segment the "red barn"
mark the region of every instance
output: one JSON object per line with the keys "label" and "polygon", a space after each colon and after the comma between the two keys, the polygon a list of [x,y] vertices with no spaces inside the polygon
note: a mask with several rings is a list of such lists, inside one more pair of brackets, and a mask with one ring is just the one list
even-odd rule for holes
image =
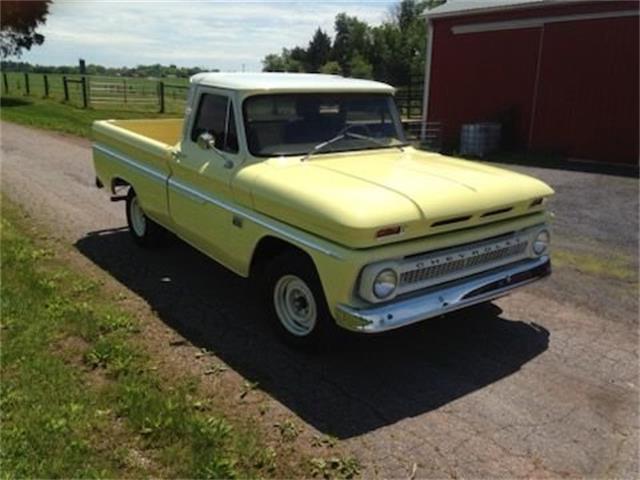
{"label": "red barn", "polygon": [[453,148],[458,144],[461,124],[496,120],[503,125],[503,139],[510,148],[558,153],[574,158],[633,164],[638,163],[639,112],[639,1],[546,1],[542,0],[482,1],[451,0],[427,13],[428,35],[423,122],[440,122],[444,147]]}

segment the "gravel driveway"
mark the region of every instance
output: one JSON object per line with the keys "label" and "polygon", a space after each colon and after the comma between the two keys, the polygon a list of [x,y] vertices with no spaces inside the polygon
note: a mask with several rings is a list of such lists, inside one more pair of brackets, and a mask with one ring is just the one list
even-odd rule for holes
{"label": "gravel driveway", "polygon": [[[415,477],[517,477],[574,476],[638,478],[638,324],[637,283],[638,179],[594,174],[518,167],[550,183],[558,191],[551,208],[556,211],[556,243],[560,260],[550,280],[529,287],[492,304],[376,338],[356,338],[327,355],[315,356],[292,352],[275,341],[248,284],[180,242],[160,251],[143,251],[134,246],[123,227],[125,223],[123,204],[112,202],[94,187],[89,143],[2,122],[2,191],[52,232],[148,303],[157,315],[158,328],[171,327],[199,346],[206,346],[243,377],[259,384],[272,403],[299,417],[307,430],[334,435],[363,462],[365,476],[408,478],[415,467]],[[617,265],[614,275],[606,265]]]}

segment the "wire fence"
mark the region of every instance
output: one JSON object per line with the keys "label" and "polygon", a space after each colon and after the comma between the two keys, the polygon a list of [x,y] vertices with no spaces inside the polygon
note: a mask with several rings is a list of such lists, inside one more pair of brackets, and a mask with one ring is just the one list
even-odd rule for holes
{"label": "wire fence", "polygon": [[165,113],[166,112],[180,112],[184,110],[188,87],[187,81],[178,79],[172,82],[164,80],[73,75],[2,72],[2,93],[7,94],[27,95],[60,100],[75,106],[85,108],[134,110]]}
{"label": "wire fence", "polygon": [[398,86],[396,89],[395,99],[403,119],[412,120],[420,119],[422,116],[423,98],[424,86],[424,76],[419,76],[418,75],[410,77],[408,85]]}
{"label": "wire fence", "polygon": [[[180,112],[184,109],[189,82],[185,79],[160,80],[151,79],[115,77],[9,72],[3,72],[2,77],[2,91],[6,94],[30,95],[62,100],[73,105],[84,107],[166,112]],[[396,99],[402,118],[412,122],[421,117],[423,101],[423,77],[417,76],[411,78],[408,85],[397,87]]]}

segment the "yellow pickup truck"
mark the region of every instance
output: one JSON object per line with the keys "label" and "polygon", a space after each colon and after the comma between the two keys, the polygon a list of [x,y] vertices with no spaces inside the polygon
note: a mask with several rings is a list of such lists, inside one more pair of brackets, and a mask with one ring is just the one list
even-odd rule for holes
{"label": "yellow pickup truck", "polygon": [[106,187],[116,199],[125,199],[128,224],[133,239],[142,246],[158,245],[168,230],[239,275],[260,279],[269,316],[278,332],[292,345],[309,346],[325,342],[340,327],[357,332],[377,333],[407,325],[502,296],[514,289],[550,274],[548,215],[544,203],[554,190],[536,179],[493,167],[418,150],[406,141],[394,99],[394,88],[384,83],[315,74],[257,74],[205,73],[192,76],[184,119],[97,121],[93,127],[93,153],[98,187]]}

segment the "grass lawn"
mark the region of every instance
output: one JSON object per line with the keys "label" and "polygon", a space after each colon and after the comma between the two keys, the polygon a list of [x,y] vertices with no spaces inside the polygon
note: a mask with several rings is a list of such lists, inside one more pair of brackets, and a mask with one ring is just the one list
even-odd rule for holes
{"label": "grass lawn", "polygon": [[93,121],[107,119],[148,118],[179,118],[182,114],[175,113],[161,114],[136,110],[83,109],[54,100],[47,100],[34,97],[14,96],[3,95],[0,99],[0,119],[30,126],[72,134],[87,138],[91,136],[91,125]]}
{"label": "grass lawn", "polygon": [[81,275],[50,250],[34,241],[19,211],[4,200],[0,236],[2,242],[1,281],[2,322],[0,327],[2,378],[0,397],[0,470],[5,478],[164,477],[209,478],[309,476],[315,466],[311,461],[308,471],[291,471],[276,464],[277,450],[267,447],[261,435],[238,410],[231,421],[207,399],[198,397],[198,381],[187,376],[173,380],[160,379],[143,350],[136,342],[139,331],[136,318],[109,302],[100,284]]}

